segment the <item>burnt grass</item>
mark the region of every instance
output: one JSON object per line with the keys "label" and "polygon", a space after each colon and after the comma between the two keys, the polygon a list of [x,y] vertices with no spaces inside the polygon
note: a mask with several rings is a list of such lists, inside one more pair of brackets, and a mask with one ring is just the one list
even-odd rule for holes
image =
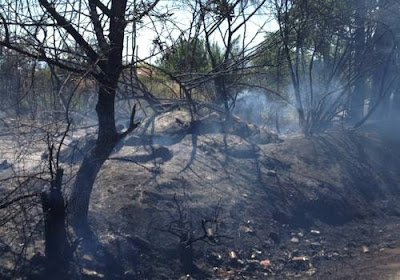
{"label": "burnt grass", "polygon": [[[398,266],[384,267],[385,263],[399,264],[400,256],[397,232],[400,228],[399,181],[400,154],[396,148],[397,140],[366,131],[333,132],[307,138],[291,137],[280,143],[254,145],[237,136],[220,134],[188,135],[178,143],[162,146],[124,146],[107,161],[96,181],[90,208],[90,225],[93,234],[77,247],[77,260],[84,279],[389,279],[400,270]],[[190,277],[185,274],[180,259],[179,243],[181,234],[189,232],[200,239],[192,244],[194,266]],[[204,220],[212,227],[212,235],[204,236]]]}

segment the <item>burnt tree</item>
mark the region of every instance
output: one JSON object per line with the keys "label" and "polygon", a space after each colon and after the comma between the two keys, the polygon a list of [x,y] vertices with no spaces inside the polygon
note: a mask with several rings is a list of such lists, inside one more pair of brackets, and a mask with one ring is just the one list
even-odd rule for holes
{"label": "burnt tree", "polygon": [[67,238],[66,225],[66,215],[64,198],[61,189],[62,185],[63,169],[58,168],[54,178],[51,182],[51,185],[49,190],[41,194],[42,209],[44,214],[45,236],[45,254],[48,259],[58,265],[66,265],[67,261],[72,259],[72,252]]}
{"label": "burnt tree", "polygon": [[146,16],[157,4],[158,0],[136,3],[138,1],[118,0],[105,1],[95,0],[78,0],[60,1],[48,0],[26,1],[17,1],[5,0],[0,6],[0,45],[37,60],[46,62],[60,68],[79,75],[90,76],[97,82],[98,88],[96,109],[98,121],[98,133],[96,142],[89,153],[85,156],[77,174],[69,202],[69,212],[74,222],[83,223],[87,221],[89,202],[93,185],[97,175],[103,164],[119,141],[135,129],[139,125],[134,121],[135,109],[132,110],[130,125],[124,132],[117,132],[115,121],[115,100],[120,76],[124,68],[124,61],[129,61],[123,58],[124,43],[127,31],[132,33],[132,25]]}

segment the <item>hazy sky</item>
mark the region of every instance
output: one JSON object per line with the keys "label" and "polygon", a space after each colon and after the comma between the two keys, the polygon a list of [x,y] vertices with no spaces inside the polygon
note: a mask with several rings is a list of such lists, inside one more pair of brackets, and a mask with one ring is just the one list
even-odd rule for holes
{"label": "hazy sky", "polygon": [[[170,17],[176,26],[173,26],[171,23],[166,26],[162,26],[154,22],[151,22],[148,18],[138,29],[138,36],[137,40],[138,52],[138,56],[142,59],[150,56],[155,49],[152,41],[158,37],[154,29],[157,29],[164,41],[169,45],[171,41],[169,38],[176,38],[182,33],[177,29],[186,30],[191,20],[191,15],[190,11],[187,11],[170,6],[165,9],[174,14]],[[245,37],[245,44],[251,43],[252,46],[263,41],[265,31],[272,31],[278,28],[276,21],[273,19],[273,15],[264,9],[252,17],[248,24],[237,33],[241,38]],[[215,32],[213,33],[212,40],[222,45],[223,45],[222,37],[221,33]],[[226,29],[226,24],[221,26],[221,30]]]}

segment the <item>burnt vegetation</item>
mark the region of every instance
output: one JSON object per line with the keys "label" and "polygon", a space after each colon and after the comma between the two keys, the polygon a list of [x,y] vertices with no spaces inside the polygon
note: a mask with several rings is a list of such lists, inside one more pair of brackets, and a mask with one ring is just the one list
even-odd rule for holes
{"label": "burnt vegetation", "polygon": [[[396,239],[400,216],[399,132],[400,118],[400,3],[396,0],[257,0],[253,1],[207,0],[160,1],[155,0],[0,0],[0,279],[293,279],[381,279],[398,274],[399,245]],[[394,264],[388,270],[382,263]]]}

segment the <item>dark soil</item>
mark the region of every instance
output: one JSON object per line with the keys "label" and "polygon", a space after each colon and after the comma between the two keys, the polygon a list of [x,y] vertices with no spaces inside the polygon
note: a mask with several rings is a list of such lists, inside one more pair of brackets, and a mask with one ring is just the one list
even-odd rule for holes
{"label": "dark soil", "polygon": [[[179,142],[170,145],[126,146],[115,152],[104,166],[96,182],[90,208],[90,223],[93,233],[77,247],[78,269],[85,279],[386,279],[397,279],[400,272],[400,245],[397,240],[400,227],[399,181],[400,154],[396,148],[397,140],[365,132],[336,132],[307,138],[301,137],[287,138],[284,142],[261,145],[252,144],[238,136],[218,134],[197,135],[188,134]],[[191,244],[194,265],[191,275],[187,276],[180,261],[182,250],[179,243],[189,234],[198,241]],[[34,275],[43,275],[38,264]]]}
{"label": "dark soil", "polygon": [[[376,266],[375,256],[379,261],[390,248],[397,248],[396,234],[399,226],[399,175],[400,157],[379,139],[370,135],[349,132],[327,134],[307,139],[301,137],[288,139],[284,143],[264,145],[253,145],[236,136],[229,136],[226,140],[222,134],[199,136],[194,139],[189,135],[177,144],[163,148],[169,150],[168,157],[152,156],[160,147],[124,148],[107,163],[98,179],[91,207],[91,217],[96,233],[109,252],[119,260],[124,272],[136,279],[176,279],[184,275],[179,259],[179,238],[171,233],[171,226],[179,219],[178,204],[192,225],[194,236],[203,236],[202,220],[217,218],[218,224],[217,240],[202,240],[193,244],[195,268],[192,277],[198,279],[281,279],[297,277],[320,279],[373,279],[373,273],[364,272],[367,268]],[[263,260],[270,260],[270,266],[264,267],[259,263]],[[149,155],[148,160],[137,162],[143,155]],[[236,253],[237,259],[229,258],[232,251]],[[147,240],[141,243],[136,240]]]}

